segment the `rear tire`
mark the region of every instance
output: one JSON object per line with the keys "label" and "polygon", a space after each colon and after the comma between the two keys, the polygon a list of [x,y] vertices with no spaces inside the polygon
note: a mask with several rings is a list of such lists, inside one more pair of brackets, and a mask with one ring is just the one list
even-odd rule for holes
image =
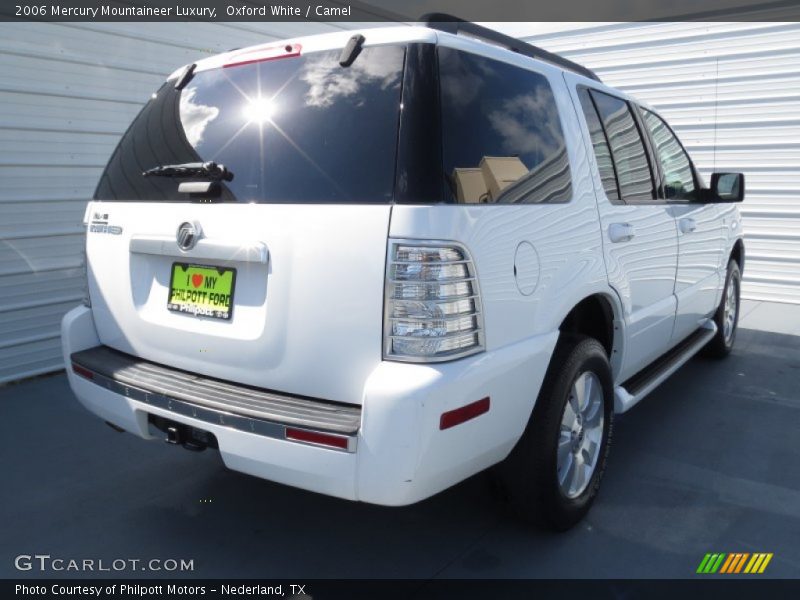
{"label": "rear tire", "polygon": [[731,259],[728,265],[723,293],[720,304],[713,318],[717,328],[717,333],[701,351],[704,356],[720,359],[729,355],[734,345],[737,331],[740,308],[741,275],[738,263]]}
{"label": "rear tire", "polygon": [[606,467],[613,427],[613,385],[610,365],[603,346],[593,338],[562,335],[553,356],[528,425],[516,447],[497,471],[513,510],[523,519],[546,529],[564,531],[574,526],[586,515],[595,499]]}

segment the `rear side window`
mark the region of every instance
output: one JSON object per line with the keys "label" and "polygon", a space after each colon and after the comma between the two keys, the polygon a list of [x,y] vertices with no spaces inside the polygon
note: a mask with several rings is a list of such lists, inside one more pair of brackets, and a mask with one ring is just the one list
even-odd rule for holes
{"label": "rear side window", "polygon": [[607,94],[592,89],[591,94],[603,126],[614,163],[621,197],[625,202],[652,202],[655,197],[652,174],[641,134],[627,102]]}
{"label": "rear side window", "polygon": [[641,111],[662,169],[664,181],[664,195],[667,200],[692,200],[695,196],[695,181],[690,159],[677,138],[663,120],[651,111],[643,109]]}
{"label": "rear side window", "polygon": [[178,192],[178,179],[142,176],[143,171],[161,165],[213,161],[226,166],[235,175],[232,181],[224,183],[221,201],[269,203],[391,202],[393,196],[400,97],[405,49],[399,46],[365,48],[350,67],[341,67],[338,62],[340,51],[315,53],[304,56],[214,69],[197,73],[182,91],[176,90],[172,81],[166,83],[148,103],[121,140],[98,185],[95,199],[186,201],[188,196]]}
{"label": "rear side window", "polygon": [[543,75],[496,61],[441,46],[438,50],[441,107],[443,167],[451,202],[474,204],[485,203],[553,203],[569,201],[571,194],[571,177],[565,142],[557,107],[549,82]]}

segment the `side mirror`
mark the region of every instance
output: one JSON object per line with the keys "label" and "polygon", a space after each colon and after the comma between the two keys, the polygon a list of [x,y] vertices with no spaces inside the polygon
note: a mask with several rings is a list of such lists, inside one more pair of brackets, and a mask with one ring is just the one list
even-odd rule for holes
{"label": "side mirror", "polygon": [[727,203],[730,202],[742,202],[744,198],[745,186],[744,174],[740,173],[713,173],[711,176],[711,184],[710,188],[711,196],[711,201]]}

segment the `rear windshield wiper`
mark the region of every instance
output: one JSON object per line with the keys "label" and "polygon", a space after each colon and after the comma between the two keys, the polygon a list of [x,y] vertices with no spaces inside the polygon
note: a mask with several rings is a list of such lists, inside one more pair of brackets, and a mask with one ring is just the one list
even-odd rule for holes
{"label": "rear windshield wiper", "polygon": [[150,176],[171,177],[184,177],[188,178],[197,177],[205,177],[215,181],[231,181],[235,175],[223,165],[210,161],[202,163],[200,162],[156,166],[143,172],[142,175],[146,177]]}

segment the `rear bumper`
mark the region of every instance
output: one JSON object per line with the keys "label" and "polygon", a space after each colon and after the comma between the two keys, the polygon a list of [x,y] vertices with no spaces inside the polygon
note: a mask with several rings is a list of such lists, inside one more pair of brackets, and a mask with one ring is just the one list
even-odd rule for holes
{"label": "rear bumper", "polygon": [[[80,306],[66,315],[62,324],[63,349],[70,385],[82,404],[99,417],[147,440],[162,436],[148,425],[149,413],[214,433],[223,460],[228,468],[273,481],[337,497],[386,505],[403,505],[422,500],[502,460],[510,452],[526,425],[557,337],[557,332],[450,363],[427,365],[381,362],[364,382],[358,431],[354,432],[333,432],[353,437],[355,442],[344,451],[294,442],[222,419],[185,409],[186,397],[179,403],[149,400],[140,394],[79,376],[69,367],[72,355],[100,345],[90,310]],[[441,414],[490,396],[490,411],[447,430],[439,430]],[[281,426],[281,418],[274,415],[264,423]],[[263,414],[236,415],[260,419]]]}
{"label": "rear bumper", "polygon": [[168,409],[174,415],[187,416],[197,420],[263,436],[285,440],[296,434],[324,435],[332,447],[349,452],[355,452],[361,417],[361,406],[329,402],[262,390],[206,377],[167,367],[114,350],[106,346],[98,346],[74,353],[69,357],[73,372],[110,391],[153,407]]}

